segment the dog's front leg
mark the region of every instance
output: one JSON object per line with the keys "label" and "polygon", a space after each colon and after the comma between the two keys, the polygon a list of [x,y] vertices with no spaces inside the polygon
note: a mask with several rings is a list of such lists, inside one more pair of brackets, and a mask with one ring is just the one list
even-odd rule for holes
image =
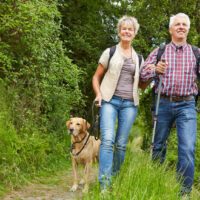
{"label": "dog's front leg", "polygon": [[78,166],[75,160],[72,158],[72,165],[74,178],[73,181],[73,185],[71,189],[69,190],[73,192],[77,190],[78,189],[78,185],[77,181],[78,177]]}
{"label": "dog's front leg", "polygon": [[88,191],[90,179],[90,174],[92,166],[92,160],[90,161],[87,163],[86,162],[85,169],[85,184],[83,192],[87,193]]}

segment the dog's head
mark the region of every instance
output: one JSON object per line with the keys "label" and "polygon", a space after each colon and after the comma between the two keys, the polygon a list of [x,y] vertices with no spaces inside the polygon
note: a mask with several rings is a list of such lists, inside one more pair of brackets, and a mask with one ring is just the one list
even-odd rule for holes
{"label": "dog's head", "polygon": [[90,125],[87,121],[87,128],[86,125],[86,120],[81,118],[70,118],[69,121],[66,122],[66,125],[68,129],[68,132],[70,135],[77,136],[80,134],[78,133],[85,133],[90,126]]}

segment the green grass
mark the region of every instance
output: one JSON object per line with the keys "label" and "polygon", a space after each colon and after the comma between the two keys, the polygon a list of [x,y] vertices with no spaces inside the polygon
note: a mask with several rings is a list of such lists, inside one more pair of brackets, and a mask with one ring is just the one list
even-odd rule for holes
{"label": "green grass", "polygon": [[68,142],[70,144],[69,137],[66,137],[63,141],[59,141],[57,138],[50,135],[44,134],[35,133],[31,134],[18,134],[10,122],[1,119],[0,124],[0,197],[4,196],[7,192],[18,189],[30,183],[35,179],[39,179],[42,177],[46,177],[50,176],[54,174],[60,170],[65,170],[71,166],[71,162],[69,154]]}
{"label": "green grass", "polygon": [[70,151],[70,138],[64,130],[63,133],[60,133],[60,138],[56,135],[52,133],[51,134],[40,132],[36,130],[33,132],[24,131],[24,129],[17,130],[14,125],[12,120],[10,119],[11,114],[3,110],[1,103],[0,107],[0,162],[0,198],[10,191],[18,189],[28,184],[39,177],[46,177],[50,175],[55,173],[60,170],[65,170],[71,166],[71,161],[69,153]]}
{"label": "green grass", "polygon": [[[181,186],[181,184],[177,182],[175,165],[170,165],[166,161],[164,165],[160,165],[151,161],[150,157],[150,153],[149,149],[145,152],[138,148],[142,145],[142,129],[136,125],[132,127],[129,139],[129,143],[127,148],[127,152],[124,164],[123,164],[118,177],[113,177],[113,182],[111,187],[105,195],[101,195],[100,187],[98,181],[93,187],[91,191],[86,195],[84,199],[91,200],[95,199],[96,200],[100,199],[111,200],[115,199],[116,200],[181,200],[178,196]],[[192,200],[196,200],[199,199],[199,192],[193,187],[192,196]]]}
{"label": "green grass", "polygon": [[[19,170],[16,174],[13,170],[8,171],[9,173],[6,177],[1,183],[0,181],[0,199],[7,194],[14,190],[18,190],[22,188],[26,185],[28,185],[32,183],[39,183],[49,185],[56,185],[60,180],[58,181],[52,178],[56,177],[58,173],[65,172],[70,168],[71,168],[71,160],[65,160],[64,158],[60,158],[59,163],[57,162],[52,161],[51,165],[49,162],[49,166],[46,166],[43,168],[34,172],[27,173],[22,170]],[[51,183],[49,180],[51,180],[52,179]]]}
{"label": "green grass", "polygon": [[139,200],[174,200],[178,199],[178,193],[180,186],[176,181],[176,177],[175,170],[170,171],[166,170],[165,166],[161,166],[150,161],[149,156],[144,153],[140,152],[134,152],[128,151],[126,157],[125,163],[123,164],[122,168],[118,177],[114,178],[112,186],[109,190],[107,194],[103,196],[100,193],[100,189],[98,183],[94,186],[92,191],[86,196],[86,199],[113,199],[126,200],[130,199]]}
{"label": "green grass", "polygon": [[[57,179],[53,178],[60,174],[66,174],[69,167],[71,167],[71,161],[69,156],[70,141],[68,135],[61,144],[57,140],[53,141],[53,137],[49,140],[44,140],[44,136],[39,137],[32,135],[28,137],[22,137],[18,136],[14,128],[9,124],[5,127],[6,121],[4,124],[2,120],[0,122],[0,142],[0,153],[1,151],[0,160],[1,164],[0,169],[0,197],[3,196],[11,190],[16,190],[23,186],[32,182],[45,184],[48,185],[59,185],[62,180],[62,176]],[[178,193],[180,186],[176,179],[175,167],[167,163],[161,166],[155,163],[150,160],[149,152],[138,150],[142,142],[141,129],[134,125],[130,135],[125,161],[121,169],[118,177],[114,177],[112,186],[104,196],[100,195],[100,188],[98,183],[94,184],[91,190],[84,198],[90,200],[106,199],[123,200],[179,200]],[[192,199],[197,200],[200,196],[198,191],[194,187],[192,194]],[[23,151],[18,151],[22,149]]]}

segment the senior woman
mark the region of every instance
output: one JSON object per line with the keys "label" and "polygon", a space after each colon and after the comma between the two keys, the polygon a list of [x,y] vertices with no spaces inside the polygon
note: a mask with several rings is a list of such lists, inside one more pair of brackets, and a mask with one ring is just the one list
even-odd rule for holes
{"label": "senior woman", "polygon": [[[123,16],[118,22],[118,34],[120,38],[120,42],[116,45],[116,49],[112,57],[109,62],[110,54],[110,48],[107,48],[102,54],[99,60],[99,64],[93,78],[93,88],[96,95],[95,101],[99,102],[97,105],[100,109],[101,144],[99,156],[99,181],[101,186],[101,190],[105,189],[110,186],[112,176],[118,174],[125,157],[128,136],[137,114],[139,99],[138,93],[139,75],[139,58],[131,43],[138,31],[139,25],[136,18],[128,16]],[[118,126],[115,134],[115,124],[118,117]],[[100,81],[103,75],[104,77],[100,86]],[[142,62],[143,64],[143,57]]]}

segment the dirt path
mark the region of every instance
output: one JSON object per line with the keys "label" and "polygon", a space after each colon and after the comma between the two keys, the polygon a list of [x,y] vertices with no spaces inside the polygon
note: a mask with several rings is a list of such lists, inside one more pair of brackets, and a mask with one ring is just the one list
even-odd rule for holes
{"label": "dirt path", "polygon": [[[66,171],[61,172],[54,176],[46,178],[47,179],[38,179],[40,180],[36,182],[38,183],[33,183],[27,186],[22,188],[21,190],[12,192],[2,199],[3,200],[69,200],[82,199],[83,194],[82,192],[83,186],[80,186],[78,190],[75,192],[70,192],[69,190],[72,185],[73,175],[72,170],[71,168]],[[94,166],[92,170],[91,179],[91,183],[92,183],[96,182],[98,170],[96,166]],[[81,173],[79,174],[83,174],[83,169],[80,169]]]}

